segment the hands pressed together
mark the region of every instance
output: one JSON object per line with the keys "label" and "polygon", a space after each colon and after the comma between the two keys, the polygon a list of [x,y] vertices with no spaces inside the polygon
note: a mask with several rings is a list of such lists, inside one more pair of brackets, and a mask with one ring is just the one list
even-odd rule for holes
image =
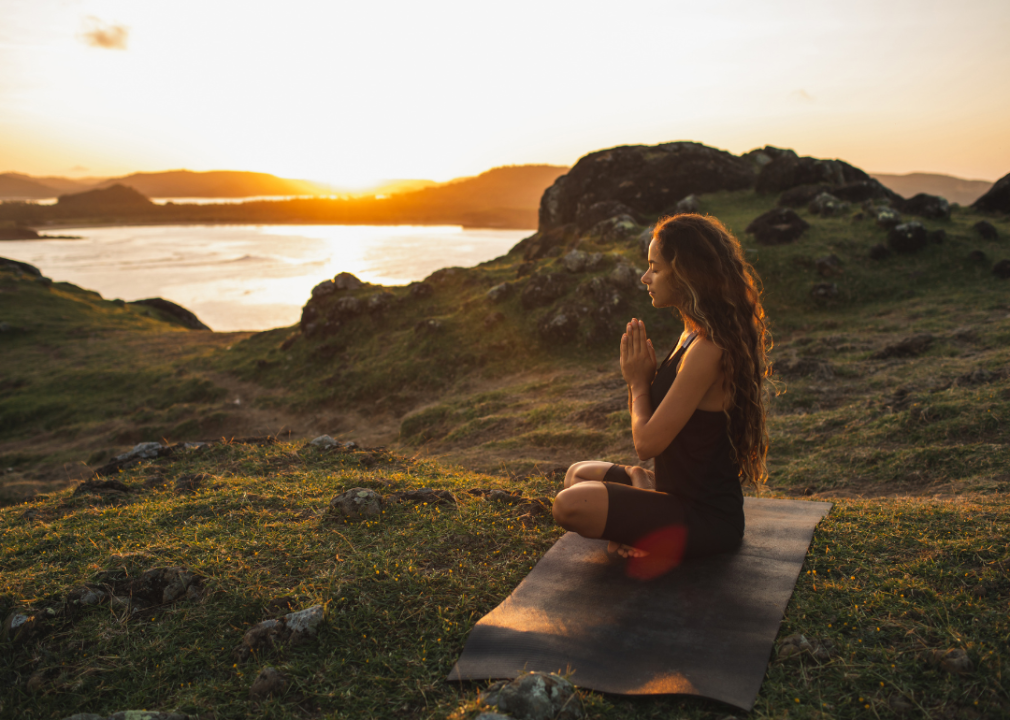
{"label": "hands pressed together", "polygon": [[651,340],[647,339],[644,321],[633,318],[628,324],[621,340],[620,360],[622,375],[625,381],[632,390],[648,390],[654,378],[656,371],[656,356]]}

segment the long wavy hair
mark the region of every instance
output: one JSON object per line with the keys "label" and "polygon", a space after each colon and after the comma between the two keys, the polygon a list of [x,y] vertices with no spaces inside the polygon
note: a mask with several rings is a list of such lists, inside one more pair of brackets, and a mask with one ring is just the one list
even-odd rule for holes
{"label": "long wavy hair", "polygon": [[658,242],[661,255],[671,264],[678,298],[677,306],[688,328],[707,338],[722,350],[721,364],[730,401],[726,411],[729,435],[740,470],[742,484],[756,486],[767,479],[766,460],[768,446],[764,386],[768,371],[768,353],[771,343],[761,299],[760,281],[752,266],[745,259],[740,243],[718,219],[696,214],[680,214],[661,219],[652,235]]}

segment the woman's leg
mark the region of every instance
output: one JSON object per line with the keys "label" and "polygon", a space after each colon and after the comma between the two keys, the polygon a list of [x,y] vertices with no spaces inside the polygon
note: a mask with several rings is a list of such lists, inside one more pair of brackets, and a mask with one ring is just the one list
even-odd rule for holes
{"label": "woman's leg", "polygon": [[[584,461],[573,464],[567,471],[564,483],[565,488],[555,497],[553,513],[558,524],[587,538],[601,538],[606,525],[608,509],[608,494],[603,481],[612,468],[623,469],[622,475],[631,486],[646,490],[654,490],[654,475],[643,468],[616,466],[612,463],[596,461]],[[647,553],[611,540],[607,551],[617,552],[624,557],[639,557]]]}
{"label": "woman's leg", "polygon": [[602,482],[607,472],[613,465],[612,463],[597,461],[584,461],[575,463],[568,468],[564,482],[564,488],[568,488],[575,484],[590,481]]}

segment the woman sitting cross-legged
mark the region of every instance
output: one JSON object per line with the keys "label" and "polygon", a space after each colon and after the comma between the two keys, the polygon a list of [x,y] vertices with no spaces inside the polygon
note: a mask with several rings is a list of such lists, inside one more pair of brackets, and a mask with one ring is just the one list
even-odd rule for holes
{"label": "woman sitting cross-legged", "polygon": [[738,240],[717,220],[690,213],[666,218],[656,226],[648,253],[648,269],[642,278],[656,308],[676,308],[686,327],[676,347],[658,368],[653,344],[641,319],[630,320],[620,346],[621,371],[628,387],[633,443],[640,460],[655,458],[655,471],[595,461],[576,462],[568,469],[564,485],[554,501],[554,517],[561,526],[588,538],[609,539],[609,549],[627,557],[658,556],[664,571],[686,558],[735,551],[744,532],[742,484],[756,485],[764,481],[767,444],[762,386],[766,372],[767,334],[756,274],[744,257]]}

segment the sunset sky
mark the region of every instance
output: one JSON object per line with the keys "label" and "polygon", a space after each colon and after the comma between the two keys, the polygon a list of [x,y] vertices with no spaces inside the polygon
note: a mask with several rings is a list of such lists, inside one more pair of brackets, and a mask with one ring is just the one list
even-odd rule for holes
{"label": "sunset sky", "polygon": [[799,154],[842,158],[870,172],[926,171],[992,181],[1010,172],[1010,3],[1006,0],[825,2],[821,0],[697,2],[512,0],[508,2],[288,0],[0,0],[0,170],[42,175],[103,176],[180,168],[252,170],[354,186],[380,178],[449,178],[474,174],[497,165],[532,163],[571,164],[587,152],[616,145],[691,139],[738,153],[767,144],[794,148]]}

